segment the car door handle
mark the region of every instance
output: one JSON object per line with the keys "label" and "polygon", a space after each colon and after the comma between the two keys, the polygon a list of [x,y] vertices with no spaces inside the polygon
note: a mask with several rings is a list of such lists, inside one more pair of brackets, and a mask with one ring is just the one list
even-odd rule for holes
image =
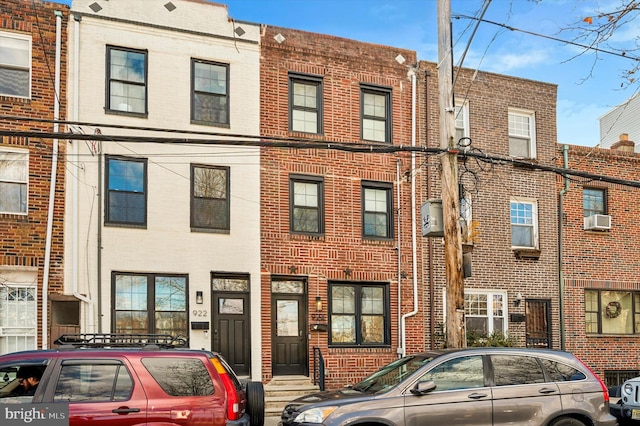
{"label": "car door handle", "polygon": [[548,388],[547,387],[540,389],[538,392],[542,394],[548,394],[555,393],[556,391],[556,390],[552,388]]}
{"label": "car door handle", "polygon": [[111,410],[113,413],[120,414],[135,413],[140,412],[140,408],[119,408]]}
{"label": "car door handle", "polygon": [[477,399],[486,398],[487,396],[487,394],[481,393],[473,393],[469,395],[468,394],[468,398],[473,399]]}

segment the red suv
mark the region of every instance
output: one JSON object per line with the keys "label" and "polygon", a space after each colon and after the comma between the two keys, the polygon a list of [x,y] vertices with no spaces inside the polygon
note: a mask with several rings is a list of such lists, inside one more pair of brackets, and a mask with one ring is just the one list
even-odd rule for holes
{"label": "red suv", "polygon": [[[18,352],[0,356],[0,404],[38,404],[33,407],[47,407],[53,419],[67,417],[69,425],[102,425],[109,426],[150,425],[262,426],[264,422],[264,391],[261,382],[241,383],[223,357],[210,351],[186,349],[186,340],[163,335],[81,334],[61,336],[57,342],[60,346],[56,349]],[[0,417],[18,415],[21,411],[0,410]]]}

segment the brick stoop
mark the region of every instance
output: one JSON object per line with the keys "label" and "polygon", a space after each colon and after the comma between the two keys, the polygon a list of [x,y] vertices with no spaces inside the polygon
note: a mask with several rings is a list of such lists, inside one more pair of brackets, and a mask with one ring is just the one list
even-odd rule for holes
{"label": "brick stoop", "polygon": [[319,386],[313,385],[310,378],[306,376],[275,376],[268,384],[264,385],[265,405],[265,417],[276,417],[279,419],[282,411],[287,403],[301,396],[319,391]]}

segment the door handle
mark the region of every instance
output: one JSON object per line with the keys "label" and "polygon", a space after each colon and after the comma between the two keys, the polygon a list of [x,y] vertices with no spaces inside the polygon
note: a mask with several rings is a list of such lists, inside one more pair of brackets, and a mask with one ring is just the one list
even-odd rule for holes
{"label": "door handle", "polygon": [[112,412],[118,414],[122,414],[135,413],[140,412],[140,408],[116,408],[118,409],[113,409]]}
{"label": "door handle", "polygon": [[486,398],[487,396],[487,394],[483,393],[473,393],[469,395],[468,394],[468,398],[473,399],[477,399]]}
{"label": "door handle", "polygon": [[542,394],[548,394],[555,393],[556,391],[556,390],[552,388],[548,388],[547,387],[540,389],[538,392]]}

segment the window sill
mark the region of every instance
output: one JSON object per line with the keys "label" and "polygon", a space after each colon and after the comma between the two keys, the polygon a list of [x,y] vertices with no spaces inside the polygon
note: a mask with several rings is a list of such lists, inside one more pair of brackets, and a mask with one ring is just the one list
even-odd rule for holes
{"label": "window sill", "polygon": [[145,224],[135,224],[119,223],[105,222],[104,225],[106,227],[130,228],[135,229],[147,229],[147,225]]}
{"label": "window sill", "polygon": [[191,120],[190,123],[194,125],[199,125],[211,127],[225,128],[228,129],[231,127],[229,123],[222,123],[212,122],[197,120]]}
{"label": "window sill", "polygon": [[295,233],[291,233],[290,235],[290,239],[295,240],[301,240],[320,241],[325,241],[325,234],[313,234]]}
{"label": "window sill", "polygon": [[200,233],[204,233],[225,234],[230,234],[230,229],[221,229],[207,228],[195,227],[191,227],[191,232]]}
{"label": "window sill", "polygon": [[142,118],[148,118],[148,113],[131,112],[127,111],[113,110],[109,109],[105,109],[105,114],[116,115],[133,117]]}
{"label": "window sill", "polygon": [[541,254],[541,250],[537,249],[527,248],[514,248],[513,251],[516,259],[523,260],[539,260]]}

